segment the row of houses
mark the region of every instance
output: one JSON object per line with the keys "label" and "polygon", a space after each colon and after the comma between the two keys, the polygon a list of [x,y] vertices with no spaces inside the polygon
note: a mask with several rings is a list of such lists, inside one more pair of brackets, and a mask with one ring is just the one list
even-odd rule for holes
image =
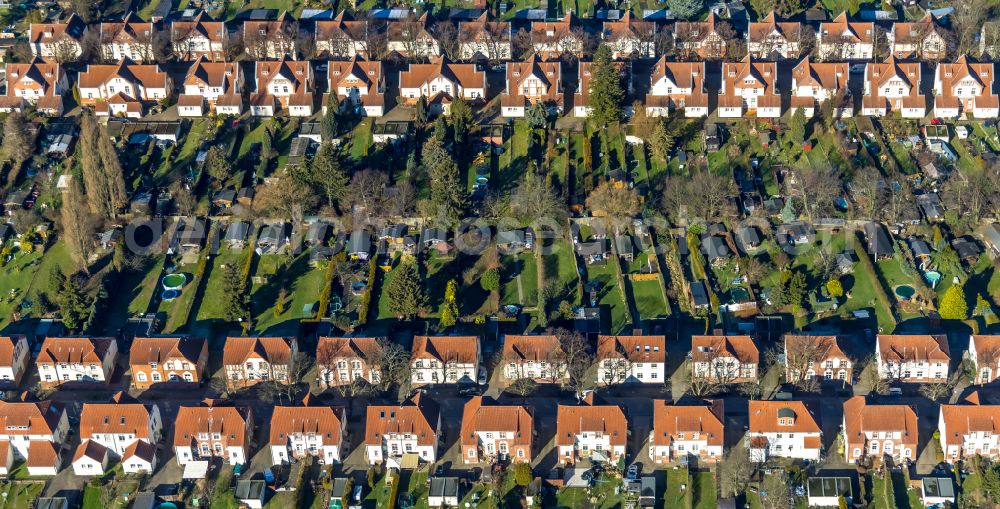
{"label": "row of houses", "polygon": [[[644,106],[649,116],[663,116],[679,110],[687,117],[709,116],[712,102],[721,118],[757,117],[778,118],[789,108],[813,116],[824,103],[831,102],[836,116],[898,114],[906,118],[921,118],[932,112],[936,117],[953,118],[970,115],[976,118],[1000,117],[1000,100],[994,90],[994,64],[970,62],[964,55],[952,63],[940,63],[934,68],[930,96],[924,93],[924,64],[889,58],[882,63],[866,62],[862,78],[852,78],[848,62],[814,62],[808,56],[791,69],[787,94],[780,89],[779,65],[773,61],[760,61],[748,56],[739,62],[722,62],[720,88],[709,90],[706,62],[676,62],[661,58],[653,67]],[[248,64],[211,62],[199,57],[189,68],[176,100],[178,116],[239,115],[248,107],[252,115],[268,117],[282,112],[304,118],[326,109],[334,93],[340,110],[375,117],[385,114],[387,92],[382,62],[359,59],[319,63],[292,60],[258,61]],[[562,112],[566,102],[562,62],[533,57],[525,62],[507,62],[506,87],[498,93],[487,87],[486,73],[477,64],[453,63],[442,57],[429,64],[412,64],[400,73],[398,95],[404,104],[413,104],[423,97],[432,113],[448,113],[451,103],[459,97],[472,104],[482,104],[499,94],[503,117],[523,117],[529,106],[540,102],[551,113]],[[169,76],[156,64],[140,64],[124,59],[115,64],[90,64],[76,77],[81,103],[94,108],[98,115],[140,118],[152,104],[173,99],[175,88]],[[29,64],[7,64],[8,87],[6,95],[0,98],[0,111],[19,111],[29,105],[48,115],[60,115],[64,109],[62,95],[70,89],[67,73],[61,65],[37,60]],[[573,115],[588,117],[591,62],[581,62],[577,69],[577,85],[573,100]],[[627,90],[632,90],[630,62],[617,63]],[[315,78],[316,69],[326,69],[328,89],[320,95]],[[863,96],[851,97],[850,80],[863,79]],[[247,87],[244,73],[251,64],[254,87]]]}
{"label": "row of houses", "polygon": [[[330,19],[296,20],[285,11],[273,19],[244,19],[228,26],[201,11],[188,10],[166,23],[151,23],[130,12],[121,20],[87,25],[74,14],[63,22],[31,24],[29,38],[34,55],[50,60],[66,61],[83,53],[84,40],[90,33],[97,39],[101,56],[106,60],[129,59],[140,62],[153,62],[158,37],[164,38],[175,56],[183,61],[202,57],[214,61],[226,61],[232,40],[241,41],[245,52],[253,59],[296,58],[308,52],[334,59],[349,59],[359,56],[376,57],[384,52],[417,59],[439,57],[444,53],[434,22],[427,14],[377,22],[342,11]],[[954,38],[931,13],[916,21],[890,23],[889,27],[869,21],[852,20],[844,12],[834,19],[814,25],[779,19],[773,12],[746,27],[746,32],[738,35],[730,24],[711,13],[706,20],[660,23],[636,17],[630,11],[618,19],[582,20],[571,12],[556,21],[538,20],[527,23],[531,50],[549,59],[569,54],[582,57],[590,37],[610,46],[614,58],[653,58],[668,45],[682,54],[707,59],[724,59],[735,46],[745,44],[749,54],[757,58],[780,59],[797,58],[815,46],[817,57],[824,60],[863,60],[875,57],[883,45],[893,57],[938,61],[946,56]],[[457,34],[444,36],[457,38],[460,60],[511,60],[515,43],[513,25],[484,12],[477,17],[464,19],[457,24]],[[995,55],[997,28],[989,23],[982,28],[981,51]]]}
{"label": "row of houses", "polygon": [[[132,388],[145,389],[162,384],[203,383],[209,350],[203,337],[137,337],[132,344],[128,360]],[[65,383],[110,383],[119,358],[116,339],[96,337],[46,337],[35,360],[41,385],[52,388]],[[410,359],[411,381],[416,386],[431,384],[485,383],[486,371],[478,336],[415,336]],[[945,335],[877,335],[875,349],[878,372],[886,380],[913,383],[945,382],[951,374],[952,356]],[[599,335],[596,342],[596,382],[605,384],[632,383],[661,384],[666,380],[666,336]],[[248,386],[267,381],[289,382],[298,347],[296,338],[282,337],[228,337],[222,351],[226,379],[236,386]],[[692,337],[691,364],[692,376],[726,384],[757,380],[760,372],[761,350],[750,335],[701,335]],[[374,337],[320,337],[317,349],[317,383],[325,387],[361,382],[377,385],[381,380],[380,361],[381,343]],[[793,381],[812,379],[850,384],[854,381],[854,361],[843,337],[786,335],[784,342],[786,379]],[[499,372],[505,385],[526,377],[540,383],[564,383],[569,359],[558,337],[547,335],[505,335]],[[967,354],[977,369],[976,383],[992,383],[1000,374],[1000,335],[971,335]],[[0,379],[15,387],[28,369],[30,353],[25,336],[0,337]]]}
{"label": "row of houses", "polygon": [[[70,459],[75,474],[83,476],[99,476],[120,463],[125,473],[153,472],[157,466],[157,447],[165,438],[163,417],[156,403],[143,404],[119,392],[108,403],[84,403],[78,425],[81,442]],[[440,408],[436,402],[420,392],[401,403],[367,406],[363,444],[369,464],[401,465],[437,461],[442,434]],[[180,406],[173,424],[173,448],[178,464],[186,465],[219,457],[230,464],[245,464],[253,454],[255,424],[252,410],[217,400],[207,400],[198,406]],[[658,465],[691,458],[713,464],[723,458],[727,445],[726,413],[722,399],[680,404],[654,399],[647,454]],[[25,461],[30,475],[55,475],[63,462],[63,442],[71,427],[66,411],[58,402],[0,402],[0,473],[7,474],[15,462]],[[532,407],[498,403],[478,395],[465,403],[462,414],[460,444],[463,464],[478,464],[496,461],[531,462],[539,449]],[[897,463],[917,458],[919,437],[916,414],[910,405],[876,403],[857,395],[844,402],[841,429],[844,459],[849,463],[890,460]],[[266,443],[274,466],[313,456],[322,464],[338,463],[346,451],[348,430],[343,408],[315,404],[309,396],[299,405],[273,407]],[[800,401],[750,401],[747,433],[741,445],[749,448],[753,461],[781,458],[817,460],[824,456],[823,432],[815,405]],[[598,401],[592,393],[576,405],[557,405],[555,442],[559,463],[572,464],[582,460],[617,461],[629,454],[630,419],[619,405]],[[975,392],[957,404],[940,405],[938,422],[939,440],[947,461],[953,462],[976,455],[994,459],[1000,456],[1000,439],[993,432],[993,422],[1000,418],[1000,405],[983,404]]]}

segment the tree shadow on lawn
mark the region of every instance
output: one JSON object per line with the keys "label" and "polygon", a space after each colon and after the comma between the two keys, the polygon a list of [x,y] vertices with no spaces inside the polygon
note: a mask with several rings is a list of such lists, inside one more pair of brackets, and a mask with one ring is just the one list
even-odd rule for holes
{"label": "tree shadow on lawn", "polygon": [[423,274],[425,293],[427,297],[428,308],[431,313],[436,312],[443,303],[445,290],[447,286],[448,281],[457,277],[457,258],[440,261],[440,266],[437,271],[431,274],[429,265],[433,265],[433,262],[429,260],[422,264],[421,270]]}
{"label": "tree shadow on lawn", "polygon": [[[255,316],[255,323],[266,322],[263,318],[266,313],[271,312],[276,302],[281,289],[286,289],[288,293],[286,297],[286,307],[293,301],[292,294],[299,278],[309,269],[308,262],[308,255],[304,252],[292,260],[290,264],[283,268],[279,267],[274,276],[251,293],[251,307],[254,312],[251,316]],[[295,310],[286,309],[285,314]]]}

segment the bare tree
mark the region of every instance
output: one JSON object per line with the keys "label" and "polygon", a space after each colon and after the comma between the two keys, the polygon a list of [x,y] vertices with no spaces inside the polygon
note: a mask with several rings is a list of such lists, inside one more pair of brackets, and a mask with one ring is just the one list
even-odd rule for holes
{"label": "bare tree", "polygon": [[379,375],[376,385],[383,393],[387,392],[393,385],[397,385],[406,390],[402,391],[404,395],[409,392],[411,384],[411,375],[410,354],[400,345],[386,338],[379,338],[379,346],[376,356],[372,363],[373,368]]}
{"label": "bare tree", "polygon": [[981,29],[989,11],[989,7],[984,0],[969,0],[955,4],[955,11],[951,16],[955,37],[957,54],[971,54],[975,51]]}
{"label": "bare tree", "polygon": [[618,351],[618,356],[612,356],[598,361],[602,372],[601,381],[608,387],[625,381],[631,372],[632,363],[625,352]]}
{"label": "bare tree", "polygon": [[512,47],[512,58],[522,60],[526,60],[532,56],[535,52],[531,35],[526,29],[522,28],[513,35],[511,43]]}
{"label": "bare tree", "polygon": [[560,356],[558,365],[565,368],[566,378],[566,385],[573,390],[578,400],[582,399],[584,392],[594,387],[594,356],[585,338],[578,332],[560,328],[550,328],[545,333],[556,336],[559,340],[561,348]]}
{"label": "bare tree", "polygon": [[861,367],[863,375],[862,382],[869,387],[870,391],[877,394],[887,394],[890,386],[889,380],[883,376],[879,371],[875,354],[871,354],[866,359]]}
{"label": "bare tree", "polygon": [[534,392],[537,388],[537,383],[530,378],[525,377],[521,377],[516,379],[507,387],[507,391],[522,398],[522,404],[526,397]]}
{"label": "bare tree", "polygon": [[759,466],[750,457],[749,449],[740,445],[730,449],[720,466],[720,482],[723,496],[736,496],[746,492]]}
{"label": "bare tree", "polygon": [[461,43],[457,26],[449,20],[444,20],[434,24],[432,32],[436,37],[442,51],[445,56],[454,61],[462,59],[461,50]]}
{"label": "bare tree", "polygon": [[785,343],[785,369],[788,382],[794,384],[802,390],[808,392],[814,392],[819,389],[818,374],[821,362],[825,360],[833,345],[828,338],[822,337],[799,336],[795,337],[786,336]]}
{"label": "bare tree", "polygon": [[389,200],[385,193],[388,182],[388,176],[382,171],[371,169],[365,169],[354,174],[348,187],[347,200],[353,210],[357,212],[363,211],[367,216],[381,216]]}
{"label": "bare tree", "polygon": [[875,169],[871,167],[866,167],[855,174],[851,182],[851,186],[855,203],[861,213],[862,219],[872,219],[876,217],[876,212],[881,209],[884,203],[884,198],[885,182],[880,173]]}
{"label": "bare tree", "polygon": [[273,377],[259,384],[258,389],[258,395],[261,400],[280,404],[293,402],[303,389],[303,383],[308,390],[309,374],[313,366],[312,358],[303,352],[298,352],[290,361],[285,379]]}
{"label": "bare tree", "polygon": [[764,509],[786,509],[795,505],[792,497],[792,493],[788,481],[788,474],[782,469],[781,473],[765,476],[763,482],[762,491],[766,491],[767,495],[759,498]]}
{"label": "bare tree", "polygon": [[811,223],[815,217],[823,217],[833,211],[834,198],[839,195],[841,188],[841,172],[828,163],[805,170],[799,171],[796,176],[795,195],[802,201],[805,214]]}
{"label": "bare tree", "polygon": [[929,383],[927,384],[922,384],[918,391],[923,396],[931,400],[936,402],[951,394],[952,388],[948,383]]}

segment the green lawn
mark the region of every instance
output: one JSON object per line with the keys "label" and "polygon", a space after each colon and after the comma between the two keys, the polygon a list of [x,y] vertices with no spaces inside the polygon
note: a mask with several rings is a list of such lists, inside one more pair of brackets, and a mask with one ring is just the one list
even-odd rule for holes
{"label": "green lawn", "polygon": [[223,465],[215,481],[215,488],[208,506],[212,509],[237,509],[239,505],[236,500],[231,485],[233,472],[232,467]]}
{"label": "green lawn", "polygon": [[606,306],[610,309],[611,323],[610,332],[614,334],[619,332],[629,321],[629,313],[625,304],[622,300],[621,293],[618,288],[615,270],[613,265],[614,261],[610,261],[603,265],[597,264],[587,265],[588,282],[599,282],[597,293],[600,306]]}
{"label": "green lawn", "polygon": [[[133,480],[126,480],[115,483],[113,482],[100,487],[93,486],[89,483],[84,487],[82,509],[124,509],[128,508],[138,489],[139,483]],[[111,502],[107,504],[102,501],[102,494],[106,492],[112,495]]]}
{"label": "green lawn", "polygon": [[[537,271],[534,254],[526,251],[516,256],[505,256],[500,260],[503,265],[501,296],[501,305],[513,304],[526,307],[537,306]],[[523,299],[519,297],[518,286],[518,278],[520,278],[521,291]]]}
{"label": "green lawn", "polygon": [[225,265],[236,264],[242,267],[246,260],[250,246],[242,250],[230,250],[226,248],[222,248],[219,253],[209,259],[206,269],[207,278],[201,298],[193,305],[191,315],[195,319],[188,324],[188,332],[209,337],[213,332],[214,327],[224,325],[224,307],[226,303],[224,296]]}
{"label": "green lawn", "polygon": [[[667,485],[663,497],[663,509],[672,509],[676,508],[681,509],[692,507],[692,501],[690,481],[687,468],[680,467],[666,470]],[[682,489],[683,485],[687,489]]]}
{"label": "green lawn", "polygon": [[713,509],[717,507],[717,502],[715,480],[711,472],[699,472],[692,475],[693,505],[694,509]]}
{"label": "green lawn", "polygon": [[544,256],[545,272],[548,278],[555,278],[555,294],[558,300],[566,300],[576,305],[581,301],[578,292],[578,286],[579,278],[577,270],[576,259],[572,244],[566,241],[558,240],[553,243],[548,254]]}
{"label": "green lawn", "polygon": [[891,482],[886,482],[885,478],[873,476],[871,478],[872,487],[870,495],[872,500],[871,505],[872,509],[896,509],[896,506]]}
{"label": "green lawn", "polygon": [[[620,486],[621,480],[616,478],[603,478],[592,488],[563,488],[557,492],[554,509],[574,509],[581,508],[602,509],[615,509],[623,507],[623,497],[615,492],[615,488]],[[543,508],[552,506],[543,503]]]}
{"label": "green lawn", "polygon": [[124,326],[130,317],[141,313],[145,313],[155,292],[161,290],[159,279],[165,259],[164,255],[152,255],[143,259],[143,269],[136,271],[130,271],[123,276],[118,288],[114,293],[105,319],[103,328],[106,334],[114,334],[120,327]]}
{"label": "green lawn", "polygon": [[[269,276],[268,283],[257,286],[252,296],[255,311],[259,311],[254,323],[259,332],[271,334],[293,334],[297,332],[299,320],[303,318],[314,318],[314,313],[306,317],[303,312],[304,305],[317,304],[324,285],[324,270],[320,268],[313,269],[309,265],[309,249],[290,261],[288,267],[276,274]],[[279,293],[283,287],[287,293],[284,312],[278,315],[275,314],[275,307]]]}
{"label": "green lawn", "polygon": [[11,312],[18,308],[26,298],[30,304],[36,302],[40,293],[51,294],[50,282],[51,274],[56,271],[67,273],[73,272],[76,268],[65,245],[57,241],[43,255],[38,249],[29,254],[17,254],[16,248],[14,258],[0,269],[0,330],[10,324]]}
{"label": "green lawn", "polygon": [[8,483],[0,488],[0,508],[5,509],[28,509],[33,508],[45,485],[45,482],[18,482],[16,483]]}
{"label": "green lawn", "polygon": [[[161,183],[174,169],[181,168],[194,161],[201,144],[205,141],[204,134],[214,120],[202,118],[193,120],[174,159],[168,164],[164,161],[156,167],[153,177],[156,182]],[[171,147],[171,151],[177,150]],[[150,3],[155,3],[155,0]]]}
{"label": "green lawn", "polygon": [[373,141],[372,128],[373,130],[373,120],[369,118],[365,118],[355,127],[350,136],[349,147],[347,152],[351,158],[357,161],[363,160],[368,154]]}
{"label": "green lawn", "polygon": [[638,311],[642,319],[653,319],[665,317],[667,314],[666,305],[663,299],[662,292],[659,281],[656,279],[644,281],[631,281],[632,294]]}

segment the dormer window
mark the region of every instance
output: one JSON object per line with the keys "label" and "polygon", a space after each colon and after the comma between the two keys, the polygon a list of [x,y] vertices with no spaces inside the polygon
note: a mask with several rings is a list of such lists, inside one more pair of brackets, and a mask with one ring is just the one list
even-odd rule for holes
{"label": "dormer window", "polygon": [[373,76],[375,75],[375,71],[374,70],[370,70],[369,69],[368,74]]}
{"label": "dormer window", "polygon": [[266,35],[266,29],[261,28],[260,30],[259,28],[259,34],[262,35]]}

